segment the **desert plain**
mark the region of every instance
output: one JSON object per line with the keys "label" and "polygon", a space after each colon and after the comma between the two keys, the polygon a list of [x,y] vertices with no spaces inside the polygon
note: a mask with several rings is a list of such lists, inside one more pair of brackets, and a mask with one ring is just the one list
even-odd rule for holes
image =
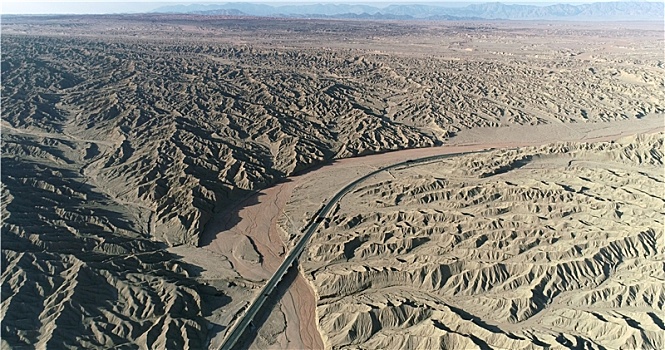
{"label": "desert plain", "polygon": [[577,22],[411,22],[269,19],[184,15],[110,15],[100,16],[8,17],[2,20],[2,305],[2,348],[219,348],[230,329],[298,240],[313,214],[345,185],[366,174],[398,162],[445,154],[453,156],[376,173],[345,195],[313,236],[295,269],[291,269],[238,347],[244,348],[485,349],[595,348],[660,349],[664,346],[663,148],[665,100],[662,22],[581,23]]}

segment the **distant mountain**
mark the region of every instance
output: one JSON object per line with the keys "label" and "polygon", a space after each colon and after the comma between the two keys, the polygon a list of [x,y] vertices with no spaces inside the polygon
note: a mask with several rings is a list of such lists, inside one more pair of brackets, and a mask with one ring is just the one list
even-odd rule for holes
{"label": "distant mountain", "polygon": [[561,19],[566,20],[662,20],[665,8],[663,2],[608,2],[577,5],[565,4],[560,4],[544,6],[524,5],[508,5],[500,3],[473,4],[463,8],[453,10],[448,14],[460,16],[472,16],[491,19],[536,20],[534,19],[553,20]]}
{"label": "distant mountain", "polygon": [[264,4],[250,3],[201,4],[166,6],[158,8],[153,12],[168,13],[218,14],[246,16],[298,17],[333,18],[428,20],[485,19],[531,20],[664,20],[665,6],[663,2],[608,2],[577,5],[567,4],[558,4],[545,6],[497,3],[470,4],[464,7],[448,7],[444,4],[438,5],[426,5],[412,4],[381,7],[365,5],[341,4],[305,4],[274,6]]}
{"label": "distant mountain", "polygon": [[213,10],[208,10],[200,11],[188,12],[193,14],[208,15],[213,15],[234,16],[248,16],[247,14],[235,9],[217,9]]}
{"label": "distant mountain", "polygon": [[298,14],[311,15],[316,14],[329,15],[352,14],[375,14],[379,12],[379,8],[371,6],[365,5],[341,4],[314,4],[306,5],[291,5],[278,7],[278,12],[286,14]]}
{"label": "distant mountain", "polygon": [[609,2],[607,3],[595,3],[587,5],[582,5],[583,11],[578,15],[583,18],[593,18],[600,17],[621,19],[619,18],[638,19],[657,19],[662,21],[664,18],[664,2],[659,2],[655,3],[651,2]]}
{"label": "distant mountain", "polygon": [[365,5],[337,4],[305,4],[295,5],[273,6],[263,4],[251,3],[226,3],[224,4],[216,4],[204,5],[200,4],[184,5],[166,6],[158,8],[153,12],[172,13],[198,13],[225,10],[236,10],[248,15],[259,16],[281,16],[304,15],[315,15],[330,16],[352,14],[374,14],[379,12],[379,8]]}

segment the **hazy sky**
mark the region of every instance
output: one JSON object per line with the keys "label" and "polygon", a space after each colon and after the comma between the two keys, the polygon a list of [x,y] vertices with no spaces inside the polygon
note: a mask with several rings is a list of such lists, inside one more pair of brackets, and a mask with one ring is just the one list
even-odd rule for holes
{"label": "hazy sky", "polygon": [[[461,2],[493,2],[498,0],[472,0],[462,1],[458,0],[438,1],[427,0],[423,1],[413,0],[361,0],[357,1],[349,0],[274,0],[244,0],[222,1],[207,0],[199,1],[159,0],[139,0],[131,2],[100,0],[85,1],[39,0],[5,0],[0,3],[0,13],[5,14],[92,14],[146,12],[165,5],[200,3],[204,3],[251,2],[274,4],[313,3],[368,3],[376,4],[397,3],[435,3],[440,4],[444,3],[457,4]],[[556,3],[588,3],[597,1],[535,0],[499,1],[505,3],[551,4]]]}

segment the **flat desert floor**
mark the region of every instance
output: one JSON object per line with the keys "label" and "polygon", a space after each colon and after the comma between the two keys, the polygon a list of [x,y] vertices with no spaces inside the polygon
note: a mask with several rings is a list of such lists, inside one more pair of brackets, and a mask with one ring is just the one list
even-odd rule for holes
{"label": "flat desert floor", "polygon": [[112,348],[132,344],[140,348],[218,348],[230,328],[286,256],[315,212],[344,185],[380,167],[423,156],[489,150],[377,174],[346,195],[312,238],[297,267],[288,274],[240,346],[254,348],[663,348],[663,133],[663,23],[379,22],[241,18],[185,15],[116,15],[106,16],[2,17],[2,308],[2,348]]}

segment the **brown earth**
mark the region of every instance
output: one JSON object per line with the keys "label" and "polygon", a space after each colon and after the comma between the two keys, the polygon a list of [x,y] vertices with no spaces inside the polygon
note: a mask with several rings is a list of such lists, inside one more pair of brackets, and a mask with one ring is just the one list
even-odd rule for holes
{"label": "brown earth", "polygon": [[[662,284],[663,238],[663,132],[624,138],[617,142],[561,143],[457,157],[377,175],[346,196],[321,230],[314,235],[302,268],[316,289],[318,322],[328,348],[439,348],[495,348],[590,347],[658,349],[663,347],[663,313],[665,294]],[[305,185],[294,193],[294,201],[309,198],[315,191]],[[298,213],[299,205],[286,213]]]}
{"label": "brown earth", "polygon": [[[333,185],[390,161],[391,153],[362,159],[363,167],[344,166],[346,160],[335,161],[335,172],[313,171],[273,189],[263,190],[293,174],[338,159],[393,150],[449,144],[502,144],[509,133],[528,143],[594,138],[603,122],[625,123],[626,131],[662,119],[662,23],[617,24],[449,23],[412,23],[243,19],[185,16],[60,16],[2,18],[2,39],[2,347],[35,347],[107,348],[129,343],[148,348],[179,347],[199,348],[221,341],[227,328],[277,265],[309,215],[338,188]],[[276,312],[269,314],[254,340],[254,347],[314,347],[339,344],[324,325],[319,286],[314,277],[314,295],[304,277],[295,275]],[[424,154],[424,148],[403,155]],[[279,214],[288,207],[289,217]]]}

